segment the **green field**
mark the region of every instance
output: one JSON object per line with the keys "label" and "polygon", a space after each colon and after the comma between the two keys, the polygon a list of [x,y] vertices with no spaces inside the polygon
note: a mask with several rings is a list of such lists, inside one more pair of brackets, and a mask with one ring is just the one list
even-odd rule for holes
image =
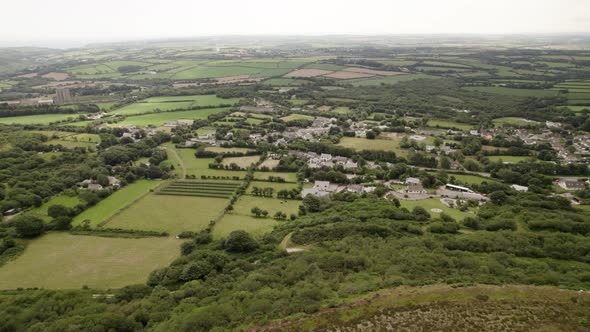
{"label": "green field", "polygon": [[235,230],[244,230],[256,237],[259,237],[265,233],[272,231],[273,227],[281,223],[271,217],[265,218],[256,218],[251,216],[232,214],[227,214],[219,221],[218,221],[213,229],[213,236],[217,239],[225,237]]}
{"label": "green field", "polygon": [[246,216],[251,216],[251,209],[256,206],[269,212],[269,216],[273,216],[276,212],[281,211],[288,215],[292,213],[297,214],[299,205],[301,205],[301,201],[297,200],[283,200],[272,198],[267,198],[248,195],[242,195],[235,204],[233,214],[236,214]]}
{"label": "green field", "polygon": [[160,126],[169,121],[183,120],[206,119],[209,115],[223,112],[227,110],[227,108],[212,108],[210,109],[206,109],[171,112],[165,112],[133,116],[129,116],[124,120],[115,124],[114,126],[130,125],[147,126]]}
{"label": "green field", "polygon": [[539,123],[534,121],[529,121],[526,119],[515,117],[505,117],[503,118],[498,118],[493,120],[493,123],[499,125],[508,124],[506,125],[523,126],[528,126],[539,125]]}
{"label": "green field", "polygon": [[490,161],[496,162],[501,160],[505,163],[516,163],[529,160],[533,157],[527,156],[514,156],[500,155],[498,156],[487,156]]}
{"label": "green field", "polygon": [[241,167],[242,168],[246,168],[252,165],[252,164],[256,164],[260,159],[260,156],[256,155],[252,156],[234,157],[232,157],[224,158],[222,164],[225,165],[229,165],[233,163],[234,163]]}
{"label": "green field", "polygon": [[0,123],[3,124],[47,124],[51,123],[70,119],[73,120],[79,117],[75,114],[41,114],[37,115],[18,116],[10,117],[0,117]]}
{"label": "green field", "polygon": [[231,147],[227,148],[223,147],[215,147],[209,146],[204,149],[207,151],[223,154],[228,153],[246,153],[250,152],[255,151],[255,150],[247,148]]}
{"label": "green field", "polygon": [[91,220],[90,225],[95,226],[108,218],[124,207],[133,202],[137,198],[153,189],[161,183],[161,181],[145,180],[139,180],[122,188],[98,203],[98,204],[86,210],[74,218],[73,225],[79,225],[86,220]]}
{"label": "green field", "polygon": [[88,286],[92,288],[118,288],[132,284],[144,283],[147,279],[148,274],[155,269],[167,266],[172,260],[178,256],[180,241],[172,237],[162,238],[153,238],[131,239],[84,236],[76,236],[65,233],[51,233],[31,241],[24,253],[15,260],[9,262],[0,268],[0,289],[30,288],[37,287],[52,289],[79,289],[83,286]]}
{"label": "green field", "polygon": [[314,117],[312,116],[300,114],[292,114],[281,118],[284,122],[288,122],[298,120],[304,120],[313,121],[314,119]]}
{"label": "green field", "polygon": [[240,98],[232,98],[228,99],[220,98],[215,95],[192,95],[188,96],[178,96],[156,97],[148,98],[112,111],[113,114],[132,115],[154,112],[155,110],[166,111],[181,109],[188,109],[194,107],[215,107],[221,105],[232,105],[238,102]]}
{"label": "green field", "polygon": [[254,179],[259,180],[267,180],[269,176],[280,177],[284,179],[288,182],[296,182],[297,178],[296,173],[275,172],[255,172],[254,175]]}
{"label": "green field", "polygon": [[287,190],[296,189],[298,186],[294,183],[280,183],[276,182],[258,181],[252,181],[249,186],[247,190],[248,195],[249,194],[253,193],[252,192],[253,187],[263,188],[267,188],[269,187],[274,189],[273,197],[277,197],[277,192],[281,190]]}
{"label": "green field", "polygon": [[[231,177],[236,176],[242,178],[246,175],[246,171],[235,171],[223,170],[211,169],[207,166],[215,160],[212,158],[196,158],[194,154],[196,150],[192,149],[176,149],[179,156],[182,160],[186,169],[188,175],[195,175],[199,180],[201,175],[212,176],[227,176]],[[180,166],[176,165],[174,166],[178,168]]]}
{"label": "green field", "polygon": [[113,228],[134,229],[156,231],[164,231],[168,232],[172,235],[176,235],[182,231],[198,231],[205,228],[211,220],[219,216],[228,203],[228,199],[217,198],[162,195],[149,194],[138,201],[114,217],[104,227]]}
{"label": "green field", "polygon": [[[234,206],[234,210],[230,213],[226,214],[215,226],[213,230],[213,234],[215,238],[220,238],[226,236],[233,230],[245,230],[256,236],[259,236],[269,231],[280,222],[289,222],[287,221],[277,221],[272,218],[276,212],[280,211],[288,215],[293,214],[297,214],[301,201],[295,200],[281,200],[273,198],[265,198],[246,195],[240,197]],[[251,211],[252,207],[258,207],[269,212],[269,217],[265,218],[256,218],[252,216]]]}
{"label": "green field", "polygon": [[457,128],[464,131],[470,130],[474,128],[474,126],[469,124],[440,120],[429,120],[427,124],[428,126],[432,127],[449,128],[447,129]]}
{"label": "green field", "polygon": [[403,155],[407,154],[407,151],[400,148],[399,145],[399,140],[372,139],[361,138],[355,137],[343,137],[337,145],[353,149],[358,151],[363,150],[375,150],[392,151],[399,155]]}
{"label": "green field", "polygon": [[439,198],[428,198],[430,199],[418,200],[401,200],[400,202],[402,207],[406,208],[411,211],[415,206],[420,206],[426,209],[431,215],[434,219],[439,214],[431,211],[431,209],[435,208],[443,210],[443,212],[459,221],[468,216],[473,216],[473,214],[466,212],[462,212],[458,209],[450,208],[440,202]]}
{"label": "green field", "polygon": [[63,136],[58,139],[49,140],[46,144],[52,144],[57,145],[59,144],[67,148],[86,147],[94,147],[100,143],[100,139],[99,135],[95,134],[78,134],[74,135],[67,135]]}
{"label": "green field", "polygon": [[43,219],[48,222],[52,218],[47,215],[48,208],[53,205],[62,205],[71,208],[79,204],[83,203],[78,196],[57,195],[53,197],[39,207],[30,210],[24,213],[28,215],[33,215]]}
{"label": "green field", "polygon": [[[476,175],[464,174],[460,174],[452,173],[448,172],[447,174],[450,181],[450,177],[454,177],[457,181],[459,181],[462,183],[467,184],[467,186],[469,186],[473,184],[477,184],[478,185],[485,181],[486,182],[490,183],[491,182],[498,182],[498,180],[491,178]],[[436,172],[426,172],[433,175],[436,175]]]}

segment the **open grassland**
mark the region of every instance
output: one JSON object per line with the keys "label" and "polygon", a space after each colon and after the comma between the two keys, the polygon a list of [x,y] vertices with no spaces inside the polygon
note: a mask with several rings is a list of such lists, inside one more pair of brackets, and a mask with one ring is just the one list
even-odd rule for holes
{"label": "open grassland", "polygon": [[474,128],[474,126],[469,124],[454,122],[450,121],[438,120],[429,120],[427,124],[428,126],[433,127],[438,127],[447,129],[451,129],[456,128],[465,131],[470,130]]}
{"label": "open grassland", "polygon": [[256,155],[252,156],[234,157],[224,158],[222,164],[225,165],[236,164],[242,168],[246,168],[252,165],[252,164],[256,164],[260,159],[260,156]]}
{"label": "open grassland", "polygon": [[370,139],[354,137],[343,137],[337,145],[348,148],[353,149],[357,151],[366,150],[375,150],[392,151],[399,155],[406,155],[407,151],[400,148],[399,145],[399,140],[381,139]]}
{"label": "open grassland", "polygon": [[454,218],[459,221],[463,220],[466,216],[474,216],[474,214],[467,212],[463,212],[457,209],[447,207],[447,206],[441,203],[439,198],[430,198],[422,200],[401,200],[400,202],[402,207],[406,208],[411,211],[414,207],[418,206],[422,207],[428,211],[434,219],[440,214],[433,212],[432,213],[432,209],[440,209],[446,214]]}
{"label": "open grassland", "polygon": [[194,107],[213,107],[221,105],[232,105],[238,102],[239,98],[230,98],[228,99],[220,98],[215,95],[191,95],[189,96],[177,96],[155,97],[148,98],[126,106],[122,108],[112,111],[112,113],[124,115],[133,115],[154,112],[155,110],[166,111],[181,109],[188,109]]}
{"label": "open grassland", "polygon": [[274,192],[272,197],[277,197],[277,192],[281,190],[287,190],[296,189],[297,185],[294,183],[280,183],[276,182],[258,181],[252,181],[249,186],[247,190],[247,194],[252,194],[253,188],[257,187],[261,189],[266,188],[273,188]]}
{"label": "open grassland", "polygon": [[75,114],[40,114],[38,115],[17,116],[11,117],[0,117],[0,124],[21,124],[25,125],[30,124],[47,124],[60,121],[77,119],[78,116]]}
{"label": "open grassland", "polygon": [[61,145],[67,148],[86,147],[94,147],[100,143],[100,139],[99,135],[95,134],[75,134],[73,135],[67,135],[63,136],[58,139],[53,139],[46,142],[46,144]]}
{"label": "open grassland", "polygon": [[502,125],[504,124],[516,126],[524,126],[539,125],[539,123],[534,121],[531,121],[526,119],[515,117],[505,117],[503,118],[498,118],[493,120],[493,123],[497,125]]}
{"label": "open grassland", "polygon": [[[246,175],[246,171],[236,171],[222,170],[212,169],[207,166],[215,161],[213,158],[196,158],[194,154],[196,150],[192,149],[175,149],[180,158],[181,158],[185,168],[188,175],[195,175],[199,180],[202,175],[209,176],[232,177],[236,176],[242,178]],[[180,168],[180,165],[174,164],[175,168]]]}
{"label": "open grassland", "polygon": [[570,106],[564,105],[566,106],[559,106],[560,108],[564,108],[573,112],[577,112],[576,113],[584,111],[590,111],[590,106]]}
{"label": "open grassland", "polygon": [[260,237],[264,234],[271,231],[275,225],[279,224],[279,222],[271,217],[265,218],[257,218],[252,216],[232,214],[227,214],[219,221],[218,221],[213,229],[213,237],[216,239],[223,238],[233,231],[238,230],[244,230],[256,237]]}
{"label": "open grassland", "polygon": [[138,201],[111,219],[105,226],[109,228],[117,228],[166,232],[175,235],[183,231],[198,231],[208,226],[211,221],[220,215],[228,203],[227,199],[220,198],[162,195],[149,194]]}
{"label": "open grassland", "polygon": [[171,112],[165,112],[148,114],[128,117],[124,120],[113,125],[116,126],[129,125],[148,126],[160,126],[170,121],[181,120],[185,120],[206,119],[209,115],[223,112],[227,110],[227,108],[213,108],[209,109],[205,109]]}
{"label": "open grassland", "polygon": [[321,310],[316,314],[273,323],[258,330],[268,331],[345,331],[350,332],[373,331],[384,331],[393,326],[400,330],[417,331],[578,331],[583,331],[582,322],[587,321],[587,314],[590,309],[590,296],[586,293],[548,287],[543,287],[512,285],[495,286],[489,285],[473,285],[466,287],[457,287],[450,285],[431,285],[414,287],[405,286],[382,290],[349,300],[339,306]]}
{"label": "open grassland", "polygon": [[293,114],[280,118],[285,122],[287,122],[299,120],[304,120],[313,121],[314,119],[314,117],[312,116],[300,114]]}
{"label": "open grassland", "polygon": [[24,213],[28,215],[33,215],[37,217],[41,218],[48,222],[52,218],[48,216],[48,207],[55,205],[62,205],[72,209],[76,205],[84,203],[76,196],[58,195],[53,197],[44,203],[39,207],[30,210]]}
{"label": "open grassland", "polygon": [[271,170],[278,166],[281,160],[267,159],[263,161],[263,163],[258,167],[262,168],[265,167]]}
{"label": "open grassland", "polygon": [[222,60],[200,63],[194,66],[185,66],[168,71],[170,73],[169,78],[179,80],[187,80],[207,78],[215,78],[240,75],[249,75],[252,77],[278,77],[286,74],[292,70],[308,62],[304,60],[265,59],[258,59],[256,60]]}
{"label": "open grassland", "polygon": [[221,154],[234,153],[246,153],[250,152],[255,151],[255,150],[247,148],[233,147],[226,148],[224,147],[217,147],[209,146],[204,149],[207,151],[213,152]]}
{"label": "open grassland", "polygon": [[84,285],[94,288],[117,288],[133,284],[144,283],[147,279],[148,274],[155,269],[167,266],[174,258],[178,256],[180,241],[172,237],[132,239],[96,237],[90,236],[76,236],[65,233],[51,233],[31,241],[24,253],[15,260],[8,263],[0,268],[0,289],[30,288],[35,287],[54,289],[79,289]]}
{"label": "open grassland", "polygon": [[74,218],[73,225],[79,225],[86,220],[90,220],[90,224],[94,227],[116,213],[118,211],[130,204],[142,195],[148,193],[150,189],[153,189],[161,183],[161,181],[145,180],[139,180],[118,190],[95,205],[86,210]]}
{"label": "open grassland", "polygon": [[281,211],[288,215],[293,214],[297,214],[299,205],[301,205],[301,201],[297,200],[284,200],[273,198],[269,198],[247,195],[242,195],[235,204],[232,214],[247,216],[252,216],[251,209],[254,207],[258,207],[263,210],[267,210],[269,212],[269,216],[272,217],[276,212]]}
{"label": "open grassland", "polygon": [[[468,187],[474,184],[478,185],[485,181],[489,183],[494,182],[498,182],[498,180],[491,178],[476,175],[449,173],[451,172],[447,173],[449,181],[450,181],[452,177],[459,181],[463,184],[466,184]],[[430,174],[434,175],[437,173],[433,172],[427,172]]]}
{"label": "open grassland", "polygon": [[529,156],[516,156],[500,155],[498,156],[488,156],[489,160],[494,162],[501,161],[505,163],[516,163],[524,161],[533,160],[536,158]]}
{"label": "open grassland", "polygon": [[278,172],[255,172],[254,175],[254,179],[259,180],[267,180],[270,176],[279,177],[283,178],[286,182],[296,182],[297,178],[296,173]]}

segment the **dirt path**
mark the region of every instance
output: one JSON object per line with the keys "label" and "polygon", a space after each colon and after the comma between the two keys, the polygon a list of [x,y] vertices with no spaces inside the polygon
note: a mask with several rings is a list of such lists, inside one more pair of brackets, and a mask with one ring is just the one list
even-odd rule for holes
{"label": "dirt path", "polygon": [[183,161],[178,154],[175,149],[164,148],[168,151],[172,152],[172,153],[177,161],[179,166],[181,167],[182,171],[181,179],[185,179],[187,174],[186,168]]}

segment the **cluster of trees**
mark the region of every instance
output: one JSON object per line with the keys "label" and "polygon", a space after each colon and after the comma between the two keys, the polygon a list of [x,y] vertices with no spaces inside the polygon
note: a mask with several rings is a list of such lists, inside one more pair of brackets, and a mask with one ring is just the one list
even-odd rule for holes
{"label": "cluster of trees", "polygon": [[253,186],[251,194],[255,196],[268,197],[273,197],[274,192],[274,188],[270,187],[268,187],[260,188],[256,186]]}
{"label": "cluster of trees", "polygon": [[290,190],[285,189],[279,190],[277,193],[277,198],[284,199],[300,199],[300,190],[294,188]]}
{"label": "cluster of trees", "polygon": [[253,207],[251,210],[251,212],[254,216],[258,218],[262,217],[266,218],[268,216],[269,212],[258,207]]}

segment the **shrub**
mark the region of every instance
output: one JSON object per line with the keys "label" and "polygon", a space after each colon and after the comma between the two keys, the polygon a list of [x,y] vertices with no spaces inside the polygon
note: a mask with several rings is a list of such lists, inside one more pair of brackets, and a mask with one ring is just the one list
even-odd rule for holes
{"label": "shrub", "polygon": [[237,230],[231,232],[225,242],[225,247],[227,251],[232,252],[250,252],[258,248],[258,243],[252,238],[250,234],[245,231],[241,230]]}

